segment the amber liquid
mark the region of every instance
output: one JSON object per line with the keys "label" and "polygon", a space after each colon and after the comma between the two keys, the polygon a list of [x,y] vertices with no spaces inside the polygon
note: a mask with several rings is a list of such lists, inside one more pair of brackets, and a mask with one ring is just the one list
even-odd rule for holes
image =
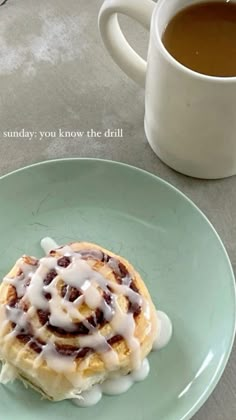
{"label": "amber liquid", "polygon": [[212,76],[225,77],[229,77],[236,76],[236,3],[228,2],[215,2],[201,3],[184,8],[173,17],[167,26],[162,38],[163,44],[170,54],[179,62],[185,66],[197,72]]}

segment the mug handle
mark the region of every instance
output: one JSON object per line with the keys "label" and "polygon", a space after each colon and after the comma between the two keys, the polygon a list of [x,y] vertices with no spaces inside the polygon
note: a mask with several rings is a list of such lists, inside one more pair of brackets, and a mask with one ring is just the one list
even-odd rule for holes
{"label": "mug handle", "polygon": [[130,78],[143,87],[145,86],[147,62],[138,55],[129,44],[122,32],[118,21],[117,14],[120,13],[128,16],[139,22],[142,26],[148,30],[150,29],[151,17],[156,3],[150,0],[106,0],[101,8],[98,20],[100,33],[105,46],[113,59],[117,64]]}

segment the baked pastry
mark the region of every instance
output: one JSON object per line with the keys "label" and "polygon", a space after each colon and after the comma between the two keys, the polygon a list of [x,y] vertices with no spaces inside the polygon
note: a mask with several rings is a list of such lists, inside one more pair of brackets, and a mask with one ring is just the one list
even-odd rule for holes
{"label": "baked pastry", "polygon": [[95,244],[83,242],[77,242],[51,250],[46,257],[39,259],[28,256],[21,257],[0,285],[0,358],[7,367],[14,370],[16,376],[48,398],[55,401],[71,398],[79,398],[81,392],[90,389],[94,384],[102,382],[115,372],[124,375],[138,368],[143,360],[150,351],[157,334],[157,322],[156,311],[143,280],[127,260]]}

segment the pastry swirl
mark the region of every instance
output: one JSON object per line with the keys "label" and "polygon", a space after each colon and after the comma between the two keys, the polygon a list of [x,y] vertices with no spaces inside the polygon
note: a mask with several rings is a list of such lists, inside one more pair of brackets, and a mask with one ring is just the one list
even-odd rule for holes
{"label": "pastry swirl", "polygon": [[77,242],[52,250],[46,257],[39,259],[27,256],[21,257],[10,272],[4,279],[0,287],[0,358],[16,368],[18,376],[50,399],[57,400],[75,397],[96,383],[103,381],[113,373],[118,372],[125,375],[132,370],[137,369],[144,358],[150,352],[157,333],[156,312],[148,291],[140,276],[127,260],[97,245],[84,242]]}

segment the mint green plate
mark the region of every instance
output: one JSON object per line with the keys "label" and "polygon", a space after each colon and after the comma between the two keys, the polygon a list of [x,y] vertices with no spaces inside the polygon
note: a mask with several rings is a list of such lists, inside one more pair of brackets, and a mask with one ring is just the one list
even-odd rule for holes
{"label": "mint green plate", "polygon": [[59,244],[79,239],[96,242],[129,259],[140,272],[147,284],[157,307],[167,312],[173,321],[174,335],[168,347],[150,355],[151,372],[147,380],[136,385],[125,394],[114,397],[106,397],[94,408],[77,408],[70,402],[53,403],[42,400],[36,392],[26,390],[19,382],[6,386],[0,386],[0,418],[10,420],[55,420],[68,418],[72,420],[133,420],[172,420],[189,419],[205,401],[216,385],[226,365],[232,346],[235,327],[235,296],[234,277],[229,259],[219,237],[210,223],[197,207],[180,192],[164,181],[144,171],[115,162],[87,159],[69,159],[45,162],[19,170],[1,178],[0,183],[0,221],[1,277],[5,274],[21,254],[43,255],[39,245],[41,237],[52,236]]}

